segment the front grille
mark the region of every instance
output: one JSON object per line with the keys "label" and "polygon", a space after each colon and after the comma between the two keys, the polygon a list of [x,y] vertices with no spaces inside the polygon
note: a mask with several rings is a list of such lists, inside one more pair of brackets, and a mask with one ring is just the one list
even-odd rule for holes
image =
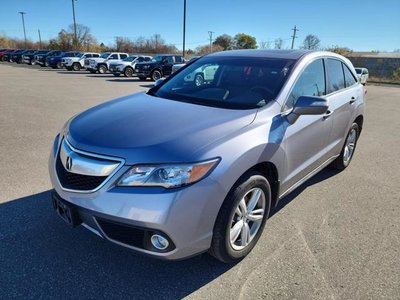
{"label": "front grille", "polygon": [[61,161],[59,153],[56,160],[56,170],[58,178],[62,187],[66,189],[86,191],[94,190],[104,182],[108,176],[92,176],[84,175],[68,172],[64,167]]}

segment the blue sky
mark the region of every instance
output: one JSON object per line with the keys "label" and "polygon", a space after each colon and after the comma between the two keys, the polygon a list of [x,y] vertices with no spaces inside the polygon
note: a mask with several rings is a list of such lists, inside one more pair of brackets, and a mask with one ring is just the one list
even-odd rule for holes
{"label": "blue sky", "polygon": [[[306,34],[312,33],[320,37],[322,46],[338,45],[361,51],[375,50],[390,51],[400,48],[400,0],[258,0],[187,0],[187,49],[208,43],[208,30],[214,31],[216,36],[225,33],[233,35],[241,31],[255,36],[259,42],[283,38],[286,46],[290,46],[291,30],[295,24],[300,30],[294,46],[299,47]],[[145,1],[133,0],[79,0],[75,2],[77,22],[89,26],[99,42],[111,43],[116,35],[134,38],[141,36],[149,36],[158,32],[168,43],[175,44],[178,48],[182,48],[182,28],[183,0],[149,0]],[[72,23],[72,15],[71,0],[0,0],[0,34],[23,38],[21,17],[17,11],[27,11],[25,18],[28,38],[38,40],[37,30],[41,29],[42,39],[54,38],[61,29]]]}

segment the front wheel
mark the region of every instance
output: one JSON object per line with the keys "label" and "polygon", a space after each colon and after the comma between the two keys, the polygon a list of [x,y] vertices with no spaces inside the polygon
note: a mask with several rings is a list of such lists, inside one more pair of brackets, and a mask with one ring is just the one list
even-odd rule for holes
{"label": "front wheel", "polygon": [[244,257],[253,249],[262,233],[264,226],[269,214],[271,203],[271,190],[268,180],[258,172],[249,172],[242,176],[229,193],[222,206],[219,212],[214,228],[212,241],[209,253],[219,260],[226,263],[237,261]]}
{"label": "front wheel", "polygon": [[159,79],[161,79],[162,75],[160,71],[158,70],[154,70],[151,74],[151,78],[154,82],[155,81]]}
{"label": "front wheel", "polygon": [[107,71],[107,67],[104,65],[100,65],[98,68],[99,73],[101,74],[105,74]]}
{"label": "front wheel", "polygon": [[341,171],[345,169],[350,163],[354,155],[354,153],[359,135],[359,127],[357,123],[353,123],[349,131],[345,141],[344,145],[340,154],[332,163],[331,165],[333,168]]}
{"label": "front wheel", "polygon": [[72,66],[72,69],[75,71],[80,71],[81,67],[82,66],[78,63],[74,63]]}
{"label": "front wheel", "polygon": [[124,71],[125,78],[126,77],[132,77],[134,73],[134,72],[133,68],[129,67],[126,67]]}

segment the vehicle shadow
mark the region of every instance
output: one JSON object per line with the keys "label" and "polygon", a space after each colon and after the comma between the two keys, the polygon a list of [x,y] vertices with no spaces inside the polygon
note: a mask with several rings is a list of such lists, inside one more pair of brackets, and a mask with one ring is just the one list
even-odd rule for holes
{"label": "vehicle shadow", "polygon": [[115,76],[111,74],[90,74],[92,75],[88,75],[85,77],[100,78],[106,78],[110,77],[111,78],[115,78]]}
{"label": "vehicle shadow", "polygon": [[68,71],[64,70],[66,71],[59,71],[58,74],[62,74],[75,75],[85,75],[89,73],[86,71]]}
{"label": "vehicle shadow", "polygon": [[[0,291],[0,299],[18,298],[47,299],[72,298],[77,296],[84,299],[101,297],[105,298],[156,299],[179,299],[189,295],[231,269],[235,264],[225,265],[204,254],[182,261],[167,262],[140,255],[121,247],[112,244],[89,232],[81,226],[75,229],[68,227],[52,210],[50,190],[37,194],[17,199],[0,205],[0,282],[2,287]],[[325,169],[282,200],[276,208],[272,210],[271,217],[302,193],[307,187],[334,176],[337,172]]]}
{"label": "vehicle shadow", "polygon": [[270,218],[277,213],[298,196],[305,190],[310,186],[314,185],[338,174],[340,172],[338,171],[327,167],[312,177],[296,189],[286,196],[280,200],[278,204],[275,208],[271,209]]}
{"label": "vehicle shadow", "polygon": [[139,80],[135,78],[124,78],[126,77],[118,78],[117,77],[114,79],[107,79],[107,81],[112,82],[138,82]]}
{"label": "vehicle shadow", "polygon": [[50,191],[40,193],[14,200],[0,205],[0,284],[1,282],[0,299],[20,298],[45,299],[74,298],[91,299],[99,297],[117,299],[175,299],[184,297],[208,283],[234,266],[221,264],[205,254],[183,261],[168,262],[146,257],[112,244],[89,232],[81,226],[75,229],[70,228],[52,211]]}

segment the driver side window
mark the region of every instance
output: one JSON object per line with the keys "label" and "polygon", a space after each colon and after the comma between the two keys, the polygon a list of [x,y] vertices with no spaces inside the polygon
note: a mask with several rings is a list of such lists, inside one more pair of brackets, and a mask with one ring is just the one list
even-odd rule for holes
{"label": "driver side window", "polygon": [[325,72],[324,63],[322,59],[318,59],[310,64],[305,68],[295,84],[286,102],[284,110],[288,110],[293,108],[297,101],[300,96],[321,96],[326,95],[325,78]]}

